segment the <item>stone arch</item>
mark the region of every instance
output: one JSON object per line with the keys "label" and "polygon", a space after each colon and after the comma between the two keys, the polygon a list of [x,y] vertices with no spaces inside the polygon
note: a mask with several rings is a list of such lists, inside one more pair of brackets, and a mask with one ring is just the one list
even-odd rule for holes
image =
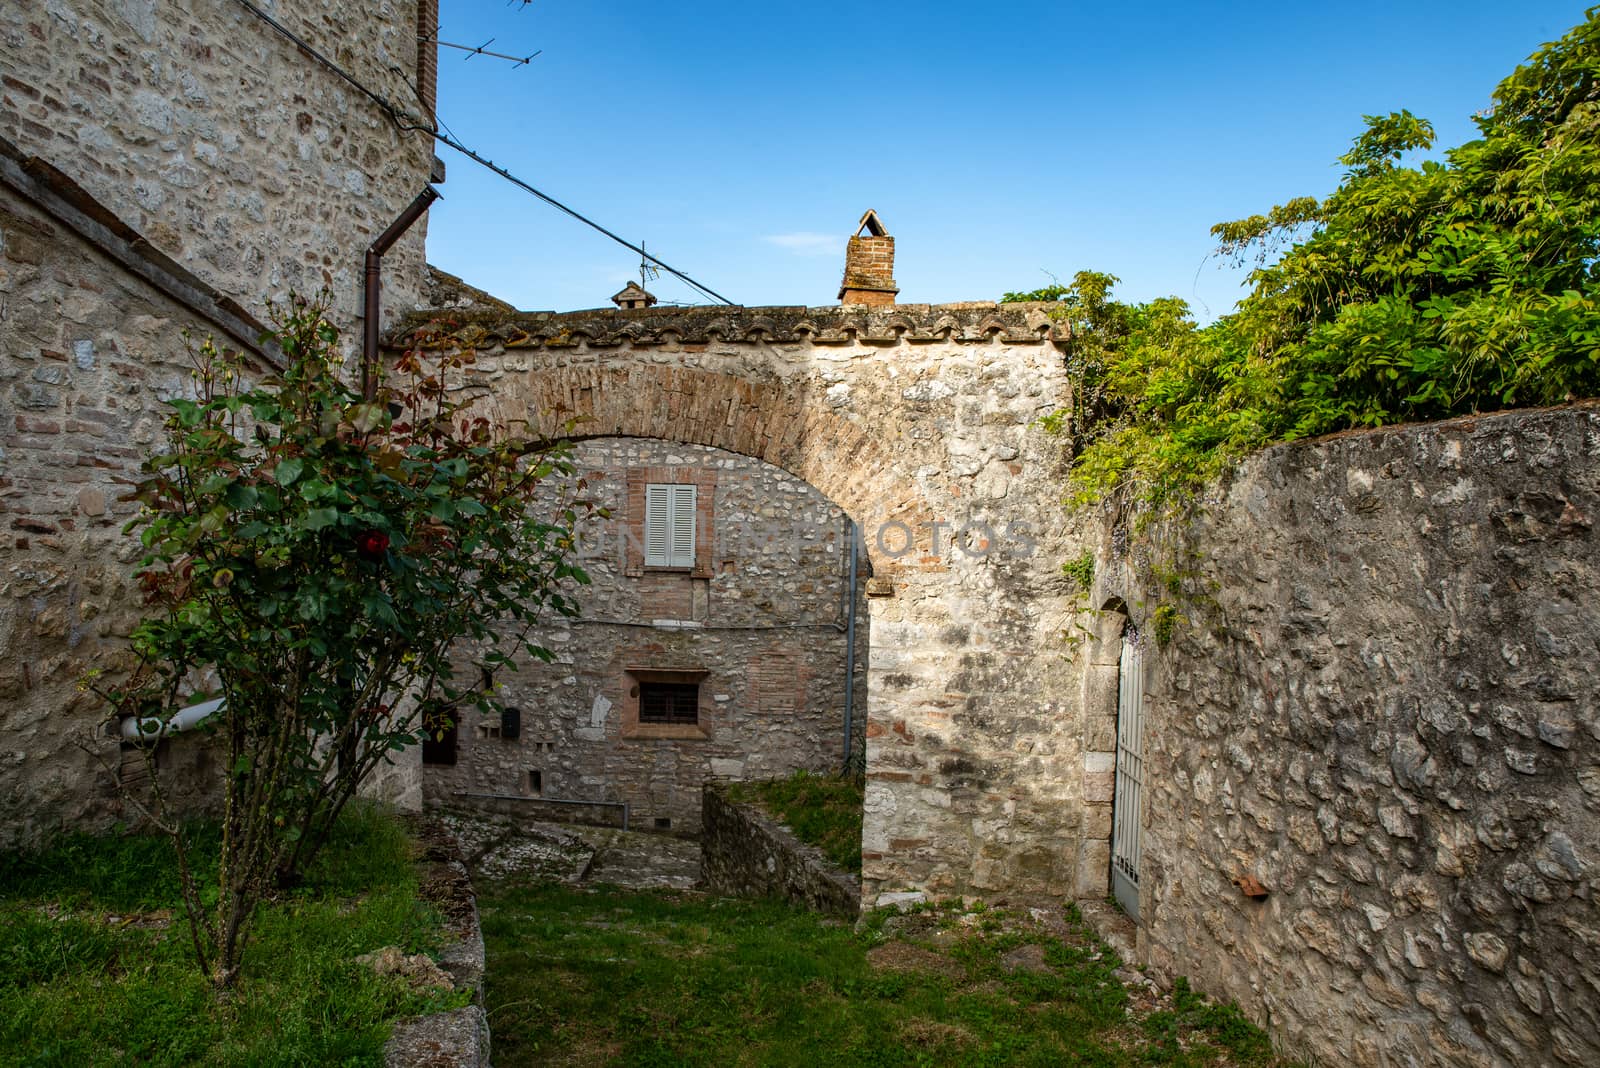
{"label": "stone arch", "polygon": [[[1064,448],[1040,423],[1071,395],[1063,353],[1067,338],[1054,306],[974,304],[883,308],[721,307],[551,313],[464,310],[413,319],[391,342],[421,354],[468,353],[469,366],[447,372],[493,422],[559,437],[653,439],[714,448],[765,462],[810,485],[860,524],[868,567],[862,585],[871,625],[867,641],[867,776],[862,887],[867,902],[896,891],[1070,896],[1099,844],[1085,830],[1085,750],[1077,683],[1050,654],[1082,611],[1058,569],[1068,541],[1059,516]],[[989,533],[975,544],[956,535],[973,529]]]}
{"label": "stone arch", "polygon": [[522,422],[539,435],[575,439],[606,437],[650,438],[713,447],[764,461],[810,484],[850,514],[862,528],[864,546],[876,570],[908,566],[910,559],[890,560],[872,534],[898,523],[912,530],[926,530],[935,517],[914,476],[886,445],[856,423],[834,414],[807,382],[746,377],[700,368],[641,363],[621,366],[560,366],[530,374],[514,397],[497,391],[491,404],[501,422]]}

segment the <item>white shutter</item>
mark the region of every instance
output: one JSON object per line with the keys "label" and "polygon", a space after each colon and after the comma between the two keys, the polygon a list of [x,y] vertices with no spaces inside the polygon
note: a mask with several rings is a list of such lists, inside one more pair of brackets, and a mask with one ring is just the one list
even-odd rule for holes
{"label": "white shutter", "polygon": [[696,494],[695,485],[672,485],[672,511],[670,567],[693,567],[695,554]]}
{"label": "white shutter", "polygon": [[696,517],[696,487],[692,485],[668,484],[650,484],[646,486],[645,547],[645,567],[693,568],[695,557]]}
{"label": "white shutter", "polygon": [[671,528],[671,491],[675,488],[667,485],[646,485],[646,508],[644,538],[645,548],[645,567],[671,567],[670,541],[669,532]]}

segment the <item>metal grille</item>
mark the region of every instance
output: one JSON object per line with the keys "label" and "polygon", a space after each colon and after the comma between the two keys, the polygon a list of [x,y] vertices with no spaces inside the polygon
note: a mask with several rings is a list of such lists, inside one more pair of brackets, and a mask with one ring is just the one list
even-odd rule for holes
{"label": "metal grille", "polygon": [[1124,636],[1120,661],[1116,767],[1113,818],[1112,884],[1117,900],[1128,914],[1137,920],[1139,913],[1138,883],[1141,859],[1141,830],[1143,693],[1140,646],[1131,626]]}
{"label": "metal grille", "polygon": [[699,685],[695,683],[640,682],[639,687],[639,723],[695,725],[698,721]]}

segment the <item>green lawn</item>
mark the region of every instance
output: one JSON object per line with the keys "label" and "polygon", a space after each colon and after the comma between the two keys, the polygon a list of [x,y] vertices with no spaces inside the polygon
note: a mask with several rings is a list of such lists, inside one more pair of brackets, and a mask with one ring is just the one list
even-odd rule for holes
{"label": "green lawn", "polygon": [[171,849],[163,838],[71,838],[43,855],[0,855],[0,1065],[18,1066],[173,1065],[377,1065],[393,1018],[464,1002],[465,995],[412,992],[399,978],[378,978],[352,958],[390,944],[414,953],[435,948],[441,925],[436,911],[418,901],[409,841],[399,824],[375,810],[350,815],[304,885],[269,904],[259,915],[238,988],[225,1002],[216,1001],[192,962],[188,932],[178,901]]}
{"label": "green lawn", "polygon": [[1019,915],[939,909],[893,920],[877,914],[862,930],[775,903],[507,882],[478,888],[489,955],[487,996],[497,1068],[542,1064],[660,1066],[775,1066],[1276,1065],[1265,1038],[1233,1009],[1214,1006],[1182,989],[1172,998],[1132,997],[1113,975],[1117,959],[1071,915],[1053,932]]}

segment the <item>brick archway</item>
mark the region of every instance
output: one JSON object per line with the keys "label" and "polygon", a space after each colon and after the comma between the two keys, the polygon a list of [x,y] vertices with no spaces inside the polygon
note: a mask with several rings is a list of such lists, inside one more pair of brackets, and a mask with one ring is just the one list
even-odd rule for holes
{"label": "brick archway", "polygon": [[[833,413],[805,383],[753,381],[718,371],[644,363],[619,367],[571,366],[553,368],[528,379],[526,390],[513,398],[495,393],[490,403],[501,422],[527,420],[531,429],[545,436],[574,438],[621,437],[649,438],[713,447],[765,461],[812,485],[850,514],[867,534],[866,548],[879,569],[893,565],[876,546],[876,533],[896,523],[909,532],[927,528],[936,520],[910,466],[868,430]],[[898,560],[900,567],[919,562],[914,558]]]}

